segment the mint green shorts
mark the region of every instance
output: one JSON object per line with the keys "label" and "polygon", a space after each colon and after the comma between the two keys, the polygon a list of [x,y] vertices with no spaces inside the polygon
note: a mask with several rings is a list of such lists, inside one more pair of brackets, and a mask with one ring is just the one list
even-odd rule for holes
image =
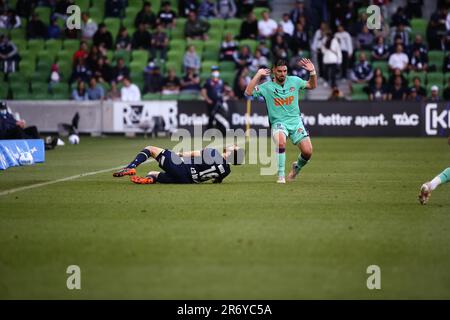
{"label": "mint green shorts", "polygon": [[272,125],[272,129],[273,133],[275,133],[279,131],[281,131],[291,140],[294,145],[296,145],[304,139],[308,137],[309,135],[308,131],[305,128],[303,123],[301,119],[300,119],[298,123],[296,125],[290,124],[286,124],[281,122],[277,122]]}

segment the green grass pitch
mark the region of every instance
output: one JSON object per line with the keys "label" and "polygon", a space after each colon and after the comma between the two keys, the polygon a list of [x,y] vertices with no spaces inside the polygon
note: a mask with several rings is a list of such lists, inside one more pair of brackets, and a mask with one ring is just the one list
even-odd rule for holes
{"label": "green grass pitch", "polygon": [[[133,185],[127,178],[115,179],[107,172],[0,196],[0,299],[52,299],[119,298],[142,299],[411,299],[450,299],[450,185],[443,185],[434,192],[429,205],[419,206],[417,196],[421,183],[433,177],[450,165],[450,149],[445,139],[323,138],[312,138],[315,150],[312,160],[293,184],[277,185],[274,176],[261,176],[256,164],[232,168],[232,173],[222,184],[184,185]],[[119,166],[129,162],[144,145],[172,146],[169,140],[126,139],[121,137],[91,138],[82,137],[80,145],[62,147],[47,153],[46,163],[28,167],[11,168],[0,173],[0,192],[25,186]],[[81,290],[68,290],[66,269],[70,264],[81,267]],[[381,290],[368,290],[366,267],[377,264],[381,269]],[[291,144],[287,150],[287,164],[296,159],[297,151]],[[157,165],[143,164],[138,171],[141,175]]]}

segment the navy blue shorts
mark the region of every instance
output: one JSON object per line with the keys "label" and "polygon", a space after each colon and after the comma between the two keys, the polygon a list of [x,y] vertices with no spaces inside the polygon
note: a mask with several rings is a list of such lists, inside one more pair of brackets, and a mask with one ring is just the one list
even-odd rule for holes
{"label": "navy blue shorts", "polygon": [[190,169],[188,165],[184,164],[183,160],[175,153],[169,150],[165,150],[157,156],[156,160],[159,164],[159,167],[166,172],[162,172],[158,175],[157,182],[160,183],[186,184],[193,183],[191,174]]}

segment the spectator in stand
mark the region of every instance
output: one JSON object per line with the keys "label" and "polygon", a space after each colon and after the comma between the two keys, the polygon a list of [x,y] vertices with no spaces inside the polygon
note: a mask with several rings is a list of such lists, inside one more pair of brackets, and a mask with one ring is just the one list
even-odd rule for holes
{"label": "spectator in stand", "polygon": [[304,0],[297,0],[295,4],[295,5],[294,9],[292,9],[289,15],[289,16],[291,20],[294,25],[298,24],[299,18],[301,17],[305,17],[305,18],[309,17],[309,13],[304,4]]}
{"label": "spectator in stand", "polygon": [[185,76],[181,79],[180,87],[181,93],[188,93],[199,94],[200,90],[201,90],[200,83],[200,79],[198,75],[193,68],[187,68]]}
{"label": "spectator in stand", "polygon": [[387,60],[389,55],[389,51],[388,47],[385,43],[383,37],[379,37],[376,39],[376,43],[373,47],[372,52],[372,60],[377,61],[383,61]]}
{"label": "spectator in stand", "polygon": [[404,85],[403,87],[402,79],[400,76],[396,76],[394,80],[394,84],[389,88],[388,100],[399,101],[405,101],[407,97],[408,91],[408,90]]}
{"label": "spectator in stand", "polygon": [[309,35],[308,34],[304,29],[304,28],[303,24],[299,23],[297,23],[296,28],[291,38],[290,44],[290,48],[292,52],[296,53],[300,51],[309,51],[310,49]]}
{"label": "spectator in stand", "polygon": [[275,20],[271,19],[268,11],[266,10],[262,12],[262,19],[258,21],[258,30],[259,38],[262,39],[270,39],[275,33],[278,26]]}
{"label": "spectator in stand", "polygon": [[396,53],[397,47],[399,45],[401,45],[403,48],[404,49],[402,41],[400,37],[396,37],[393,44],[389,47],[389,55],[394,54],[392,53]]}
{"label": "spectator in stand", "polygon": [[238,16],[245,16],[252,12],[255,4],[255,0],[240,0],[240,2],[238,6],[237,5],[238,12]]}
{"label": "spectator in stand", "polygon": [[373,75],[373,69],[369,62],[368,62],[366,58],[366,54],[364,52],[360,52],[362,53],[359,53],[359,61],[354,67],[351,74],[351,80],[355,83],[367,83],[372,79]]}
{"label": "spectator in stand", "polygon": [[72,83],[76,81],[80,80],[84,82],[88,82],[92,74],[91,70],[88,67],[84,58],[80,57],[76,62],[74,69],[73,69],[71,77],[69,82]]}
{"label": "spectator in stand", "polygon": [[151,45],[151,35],[146,29],[146,27],[144,23],[139,24],[139,29],[135,31],[132,37],[132,43],[131,41],[132,49],[137,50],[149,50]]}
{"label": "spectator in stand", "polygon": [[100,23],[96,32],[93,37],[93,44],[96,46],[100,46],[102,43],[107,50],[111,50],[113,47],[113,38],[111,32],[107,30],[107,28],[105,24],[104,23]]}
{"label": "spectator in stand", "polygon": [[88,55],[89,55],[87,42],[81,40],[79,49],[74,53],[72,60],[73,64],[77,63],[80,58],[87,59]]}
{"label": "spectator in stand", "polygon": [[238,99],[242,99],[246,98],[245,94],[245,90],[248,84],[251,80],[250,73],[249,75],[249,70],[247,67],[243,67],[236,75],[236,77],[234,83],[234,94]]}
{"label": "spectator in stand", "polygon": [[373,46],[374,38],[374,36],[372,32],[368,29],[367,25],[364,25],[361,31],[357,34],[356,39],[356,45],[359,50],[371,50]]}
{"label": "spectator in stand", "polygon": [[180,88],[181,84],[180,79],[178,78],[174,69],[169,69],[168,74],[168,75],[164,80],[162,90],[162,94],[165,95],[177,94],[180,92]]}
{"label": "spectator in stand", "polygon": [[402,86],[407,88],[408,86],[408,81],[401,70],[399,69],[395,69],[389,79],[389,86],[393,87],[395,79],[398,77],[400,77],[402,81]]}
{"label": "spectator in stand", "polygon": [[436,12],[431,15],[427,29],[427,42],[430,50],[442,50],[442,43],[444,35],[446,31],[446,27],[447,9],[448,11],[446,4],[441,4],[438,8]]}
{"label": "spectator in stand", "polygon": [[420,72],[427,72],[428,70],[428,59],[426,55],[421,54],[419,49],[415,49],[417,50],[414,50],[412,55],[410,58],[408,67],[409,71]]}
{"label": "spectator in stand", "polygon": [[422,5],[424,4],[423,0],[407,0],[406,13],[407,16],[414,18],[421,18],[422,16]]}
{"label": "spectator in stand", "polygon": [[72,97],[72,100],[79,101],[85,101],[89,100],[89,99],[85,85],[85,82],[78,80],[77,85],[78,86],[74,89],[73,89],[71,97]]}
{"label": "spectator in stand", "polygon": [[388,90],[384,84],[383,86],[383,81],[382,77],[378,76],[376,77],[375,78],[375,85],[369,87],[369,100],[372,101],[386,101],[388,97]]}
{"label": "spectator in stand", "polygon": [[56,84],[61,82],[62,75],[60,71],[58,63],[54,62],[51,67],[50,70],[50,75],[48,80],[49,84],[49,88],[51,91],[54,86]]}
{"label": "spectator in stand", "polygon": [[136,16],[134,23],[134,24],[137,29],[142,22],[146,27],[146,29],[153,29],[156,25],[157,18],[151,7],[152,7],[151,3],[149,1],[145,1],[142,8],[138,13]]}
{"label": "spectator in stand", "polygon": [[443,68],[443,72],[446,73],[450,73],[450,52],[447,52],[447,53],[444,59]]}
{"label": "spectator in stand", "polygon": [[426,55],[424,56],[428,57],[428,51],[427,47],[423,42],[422,36],[420,34],[417,34],[414,41],[411,45],[409,49],[409,53],[411,54],[417,49],[420,51],[421,55]]}
{"label": "spectator in stand", "polygon": [[112,71],[112,80],[117,83],[121,82],[125,76],[126,77],[128,78],[130,76],[130,72],[129,68],[125,65],[125,61],[123,58],[119,58],[116,65]]}
{"label": "spectator in stand", "polygon": [[14,10],[10,9],[6,10],[5,9],[4,15],[0,15],[0,29],[4,28],[5,29],[13,29],[20,28],[22,24],[21,22],[21,18],[16,14]]}
{"label": "spectator in stand", "polygon": [[[33,10],[36,5],[35,1],[25,0],[17,0],[15,9],[18,15],[23,18],[28,18],[31,14]],[[57,4],[56,11],[57,13],[58,11],[58,6]],[[63,1],[60,1],[59,4],[63,4]],[[67,10],[63,10],[64,13]]]}
{"label": "spectator in stand", "polygon": [[58,24],[57,22],[57,18],[53,17],[52,16],[50,24],[47,30],[47,39],[60,39],[61,37],[61,29]]}
{"label": "spectator in stand", "polygon": [[252,73],[256,73],[259,69],[265,67],[266,69],[269,65],[269,62],[267,58],[266,57],[262,55],[261,50],[257,49],[255,52],[254,58],[253,58],[250,67],[249,65],[249,69]]}
{"label": "spectator in stand", "polygon": [[383,74],[381,69],[379,68],[375,68],[375,69],[373,72],[373,76],[371,80],[369,81],[368,86],[371,87],[375,86],[375,80],[377,77],[381,77],[382,81],[382,84],[388,89],[389,87],[389,83],[388,83],[386,78]]}
{"label": "spectator in stand", "polygon": [[381,24],[380,29],[377,29],[373,30],[373,31],[375,38],[380,37],[384,38],[385,39],[389,39],[389,37],[391,33],[389,24],[386,19],[382,16],[381,17]]}
{"label": "spectator in stand", "polygon": [[249,67],[252,63],[253,57],[248,46],[246,45],[245,45],[241,47],[239,51],[236,51],[233,57],[237,69],[240,70],[245,67]]}
{"label": "spectator in stand", "polygon": [[151,56],[153,60],[156,60],[157,56],[159,52],[160,62],[163,63],[167,60],[167,52],[169,44],[169,38],[162,25],[160,25],[162,24],[158,25],[156,31],[153,33],[151,41]]}
{"label": "spectator in stand", "polygon": [[291,21],[288,13],[284,13],[280,22],[280,26],[281,25],[284,32],[290,36],[293,36],[295,27],[294,26],[293,22]]}
{"label": "spectator in stand", "polygon": [[121,99],[120,93],[117,88],[117,85],[115,81],[112,81],[111,84],[110,90],[107,92],[106,99],[112,101],[120,101]]}
{"label": "spectator in stand", "polygon": [[122,81],[123,82],[123,86],[121,89],[121,97],[122,101],[127,102],[137,102],[141,101],[141,93],[139,87],[132,83],[131,82],[129,78],[125,77],[124,77]]}
{"label": "spectator in stand", "polygon": [[197,18],[197,14],[193,11],[191,11],[186,22],[184,30],[185,35],[188,39],[207,40],[208,38],[207,33],[208,29],[209,31],[210,25],[206,20]]}
{"label": "spectator in stand", "polygon": [[181,16],[187,17],[190,11],[197,11],[198,9],[198,1],[196,0],[186,0],[182,1],[179,1],[179,11]]}
{"label": "spectator in stand", "polygon": [[421,85],[421,81],[419,77],[414,77],[413,81],[413,85],[410,89],[410,96],[412,92],[415,99],[413,100],[417,101],[421,101],[425,99],[427,95],[426,89]]}
{"label": "spectator in stand", "polygon": [[165,27],[163,28],[167,28],[171,29],[175,27],[176,22],[176,18],[177,16],[175,11],[171,8],[171,4],[170,1],[164,1],[162,4],[162,8],[159,12],[157,18],[157,24],[161,24]]}
{"label": "spectator in stand", "polygon": [[34,12],[31,19],[28,23],[27,28],[27,38],[29,39],[33,39],[46,38],[47,34],[47,28],[46,24],[41,21],[38,14]]}
{"label": "spectator in stand", "polygon": [[83,12],[81,17],[82,19],[81,27],[81,31],[82,39],[85,40],[91,40],[98,29],[98,26],[96,22],[91,18],[90,17],[89,13],[85,12]]}
{"label": "spectator in stand", "polygon": [[243,40],[244,39],[251,39],[256,40],[258,37],[258,23],[256,19],[256,17],[253,12],[250,12],[242,23],[240,29],[239,39]]}
{"label": "spectator in stand", "polygon": [[217,16],[216,6],[213,0],[203,0],[200,4],[198,10],[198,17],[201,19],[208,19],[213,18]]}
{"label": "spectator in stand", "polygon": [[429,102],[439,102],[441,101],[441,97],[439,95],[439,87],[435,85],[434,84],[431,88],[431,96],[426,100]]}
{"label": "spectator in stand", "polygon": [[448,77],[447,80],[447,86],[444,90],[443,95],[444,100],[446,101],[450,101],[450,77]]}
{"label": "spectator in stand", "polygon": [[120,27],[118,34],[116,38],[116,50],[120,50],[131,51],[132,43],[131,37],[130,36],[126,27],[122,26],[123,27]]}
{"label": "spectator in stand", "polygon": [[283,36],[278,34],[275,38],[275,39],[272,43],[272,57],[273,55],[275,61],[281,59],[287,60],[288,58],[288,44],[285,40],[284,42]]}
{"label": "spectator in stand", "polygon": [[285,33],[281,25],[278,25],[276,30],[274,34],[272,36],[270,40],[272,49],[276,40],[277,36],[281,36],[284,42],[288,45],[291,41],[291,37],[289,34]]}
{"label": "spectator in stand", "polygon": [[234,54],[238,49],[238,43],[234,41],[233,36],[231,33],[227,33],[225,36],[224,40],[221,45],[219,57],[220,62],[221,61],[232,61],[234,60],[233,56]]}
{"label": "spectator in stand", "polygon": [[347,32],[342,24],[341,24],[337,26],[337,31],[334,36],[338,39],[340,46],[342,54],[342,58],[341,77],[345,79],[347,78],[347,71],[349,67],[350,63],[352,59],[353,51],[353,46],[352,39],[349,33]]}
{"label": "spectator in stand", "polygon": [[402,71],[406,71],[407,67],[408,67],[409,59],[407,55],[403,52],[403,47],[400,43],[396,48],[396,52],[389,57],[388,65],[391,70],[398,69]]}
{"label": "spectator in stand", "polygon": [[159,66],[155,65],[154,62],[150,62],[146,67],[144,70],[144,90],[143,88],[144,93],[157,93],[161,92],[164,79],[163,78],[160,72],[160,70]]}
{"label": "spectator in stand", "polygon": [[411,31],[411,28],[407,27],[406,25],[401,23],[396,27],[392,29],[391,34],[391,42],[395,42],[394,41],[396,37],[400,37],[402,41],[402,43],[405,47],[409,46],[409,39]]}
{"label": "spectator in stand", "polygon": [[346,100],[344,94],[340,91],[338,87],[333,87],[331,91],[331,93],[329,97],[328,96],[328,101],[342,101]]}
{"label": "spectator in stand", "polygon": [[217,0],[216,7],[217,17],[223,19],[235,18],[237,10],[236,5],[234,0]]}
{"label": "spectator in stand", "polygon": [[320,28],[315,31],[313,39],[311,46],[311,50],[313,55],[313,59],[317,61],[318,63],[319,70],[319,74],[321,77],[324,75],[323,64],[323,54],[321,50],[323,43],[327,40],[326,35],[330,32],[329,29],[328,24],[324,22],[321,22],[320,27]]}
{"label": "spectator in stand", "polygon": [[396,27],[402,24],[405,25],[409,25],[409,20],[407,16],[403,7],[399,6],[397,9],[396,13],[391,17],[391,26]]}
{"label": "spectator in stand", "polygon": [[102,57],[101,57],[97,60],[97,64],[96,66],[93,70],[93,75],[99,83],[109,83],[112,79],[113,81],[113,75],[114,77],[113,71],[109,63]]}
{"label": "spectator in stand", "polygon": [[326,82],[325,85],[329,85],[332,87],[336,87],[336,78],[338,67],[342,62],[342,52],[337,38],[333,36],[331,32],[327,36],[326,42],[322,45],[321,50],[323,53],[323,62]]}
{"label": "spectator in stand", "polygon": [[257,46],[256,50],[259,50],[263,56],[270,60],[271,57],[271,52],[270,48],[267,47],[267,41],[265,40],[260,40]]}
{"label": "spectator in stand", "polygon": [[92,77],[89,82],[89,86],[87,90],[87,93],[89,100],[103,100],[105,96],[105,93],[103,88],[99,83],[98,85],[97,81],[95,77]]}
{"label": "spectator in stand", "polygon": [[106,0],[105,3],[105,17],[114,17],[119,18],[123,17],[123,13],[127,5],[126,0]]}
{"label": "spectator in stand", "polygon": [[195,46],[190,44],[187,48],[186,52],[183,59],[183,66],[185,71],[185,73],[188,68],[190,68],[194,69],[196,73],[198,73],[200,69],[201,63],[200,59],[196,52]]}
{"label": "spectator in stand", "polygon": [[86,64],[91,71],[95,69],[97,64],[97,62],[101,57],[105,57],[104,56],[97,46],[93,45],[86,60]]}
{"label": "spectator in stand", "polygon": [[7,73],[15,72],[20,59],[16,45],[11,41],[10,41],[8,37],[4,35],[0,35],[0,72]]}
{"label": "spectator in stand", "polygon": [[8,27],[9,23],[7,14],[5,8],[0,7],[0,29],[8,29]]}

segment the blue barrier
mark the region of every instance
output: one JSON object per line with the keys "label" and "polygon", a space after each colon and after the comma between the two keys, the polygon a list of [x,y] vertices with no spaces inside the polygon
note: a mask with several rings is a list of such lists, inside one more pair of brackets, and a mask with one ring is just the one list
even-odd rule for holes
{"label": "blue barrier", "polygon": [[20,164],[19,158],[22,157],[28,153],[32,156],[33,163],[40,162],[45,162],[45,153],[44,140],[40,139],[32,139],[30,140],[0,140],[0,170],[4,170],[10,167],[15,166],[19,166]]}

